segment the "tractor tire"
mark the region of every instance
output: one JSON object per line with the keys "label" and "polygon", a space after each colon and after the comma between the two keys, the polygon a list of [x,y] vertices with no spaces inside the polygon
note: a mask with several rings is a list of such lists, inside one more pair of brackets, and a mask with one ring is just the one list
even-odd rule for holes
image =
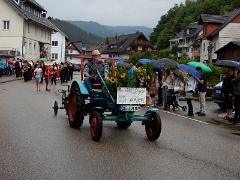
{"label": "tractor tire", "polygon": [[162,126],[160,115],[155,112],[151,112],[151,120],[150,118],[147,122],[146,120],[145,128],[146,134],[149,140],[154,141],[158,139],[160,135]]}
{"label": "tractor tire", "polygon": [[122,129],[127,129],[130,125],[131,127],[131,123],[133,122],[128,122],[118,121],[117,123],[118,127]]}
{"label": "tractor tire", "polygon": [[68,110],[69,123],[72,128],[79,128],[83,124],[84,116],[84,109],[85,101],[83,97],[81,97],[81,95],[79,87],[76,83],[73,83],[71,87],[69,96],[68,101]]}
{"label": "tractor tire", "polygon": [[102,135],[103,121],[102,123],[103,119],[102,121],[102,116],[101,112],[95,110],[90,114],[90,118],[89,120],[90,124],[90,128],[92,139],[95,141],[99,141]]}
{"label": "tractor tire", "polygon": [[58,111],[58,102],[56,101],[55,100],[53,108],[54,110],[54,115],[57,115]]}

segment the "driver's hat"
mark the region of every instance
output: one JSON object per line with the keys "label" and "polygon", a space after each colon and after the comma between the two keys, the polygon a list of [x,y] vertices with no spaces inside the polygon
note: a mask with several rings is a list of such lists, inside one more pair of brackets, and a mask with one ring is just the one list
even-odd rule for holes
{"label": "driver's hat", "polygon": [[99,50],[93,50],[92,52],[92,56],[96,55],[100,55],[101,53],[100,54]]}

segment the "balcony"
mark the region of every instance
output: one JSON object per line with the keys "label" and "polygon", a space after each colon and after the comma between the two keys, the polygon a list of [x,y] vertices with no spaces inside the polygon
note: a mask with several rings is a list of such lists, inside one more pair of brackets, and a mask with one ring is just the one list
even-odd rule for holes
{"label": "balcony", "polygon": [[133,41],[135,42],[131,45],[144,46],[149,46],[151,44],[147,41]]}
{"label": "balcony", "polygon": [[20,49],[7,47],[0,47],[0,57],[11,57],[20,56]]}

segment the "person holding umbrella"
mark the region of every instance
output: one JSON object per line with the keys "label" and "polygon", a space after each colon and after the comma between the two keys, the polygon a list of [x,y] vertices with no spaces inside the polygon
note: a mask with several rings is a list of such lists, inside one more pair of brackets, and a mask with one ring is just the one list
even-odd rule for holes
{"label": "person holding umbrella", "polygon": [[197,114],[199,116],[205,116],[205,103],[207,88],[206,82],[206,78],[205,74],[202,73],[202,68],[200,67],[196,67],[196,71],[197,69],[200,74],[201,72],[201,78],[195,77],[198,84],[197,85],[198,94],[199,98],[200,107],[200,111],[199,111],[194,114]]}

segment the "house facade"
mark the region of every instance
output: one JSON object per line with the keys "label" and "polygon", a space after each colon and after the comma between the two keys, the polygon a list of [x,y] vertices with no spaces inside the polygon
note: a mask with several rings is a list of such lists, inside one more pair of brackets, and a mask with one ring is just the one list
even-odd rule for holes
{"label": "house facade", "polygon": [[177,45],[177,56],[178,58],[185,54],[190,58],[194,58],[193,59],[200,56],[200,47],[201,43],[199,43],[199,37],[201,37],[202,33],[202,25],[198,25],[197,23],[191,23],[185,28],[176,36],[172,39],[170,39],[170,49],[173,45]]}
{"label": "house facade", "polygon": [[70,42],[66,45],[65,52],[65,57],[67,58],[64,60],[75,64],[80,64],[80,59],[75,57],[76,56],[84,55],[83,54],[82,49],[82,41],[77,41],[79,42]]}
{"label": "house facade", "polygon": [[2,0],[0,3],[0,20],[1,24],[0,35],[0,58],[4,59],[5,58],[20,56],[27,60],[37,60],[41,57],[45,57],[50,58],[51,42],[51,35],[53,31],[56,31],[55,27],[46,19],[46,10],[39,4],[34,0],[27,0],[23,1],[15,0]]}
{"label": "house facade", "polygon": [[[51,36],[51,41],[52,39],[51,46],[51,56],[50,54],[51,59],[55,59],[57,63],[58,62],[65,62],[65,55],[66,41],[68,38],[69,37],[65,35],[61,30],[56,27],[57,31],[58,32],[53,32]],[[48,20],[49,18],[49,20],[51,24],[51,19],[49,16]],[[53,26],[55,26],[54,24]]]}
{"label": "house facade", "polygon": [[[121,57],[125,59],[130,59],[131,55],[135,53],[143,53],[147,51],[149,51],[155,54],[155,49],[148,39],[145,36],[142,32],[136,32],[136,33],[124,35],[121,35],[113,37],[107,37],[106,40],[105,44],[99,45],[98,47],[100,48],[95,47],[95,49],[97,49],[102,53],[102,57],[107,58],[117,57]],[[91,52],[87,48],[86,53]],[[93,50],[92,46],[90,50]]]}
{"label": "house facade", "polygon": [[212,61],[216,61],[218,57],[216,53],[215,52],[223,47],[232,41],[236,41],[239,42],[240,40],[240,9],[236,9],[222,16],[211,15],[205,14],[201,15],[199,20],[198,23],[199,24],[203,25],[203,34],[201,48],[201,61],[212,62]]}

